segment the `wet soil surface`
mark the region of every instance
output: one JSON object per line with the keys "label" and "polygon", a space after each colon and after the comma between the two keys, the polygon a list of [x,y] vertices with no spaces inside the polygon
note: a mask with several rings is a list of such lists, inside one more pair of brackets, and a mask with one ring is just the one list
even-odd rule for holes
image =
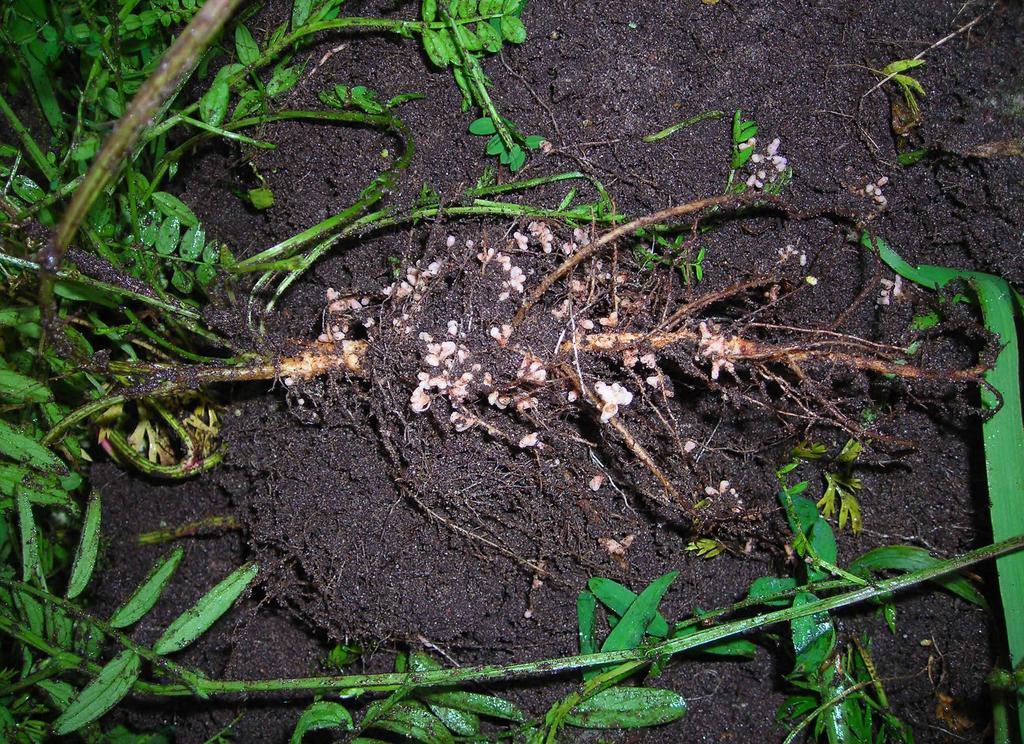
{"label": "wet soil surface", "polygon": [[[827,358],[807,359],[798,375],[785,365],[716,366],[708,338],[724,328],[768,344],[796,343],[812,328],[897,346],[923,340],[919,365],[934,371],[968,366],[992,351],[968,309],[944,310],[944,331],[913,335],[912,317],[938,308],[935,298],[908,286],[892,291],[894,276],[850,240],[852,220],[865,219],[910,261],[989,271],[1024,283],[1024,174],[1019,157],[965,157],[976,146],[1024,135],[1023,16],[1016,5],[952,2],[743,2],[529,3],[522,16],[531,38],[485,64],[497,106],[526,132],[545,134],[554,150],[533,156],[523,178],[579,169],[604,183],[622,214],[635,215],[723,192],[730,160],[729,119],[704,121],[653,144],[640,138],[705,110],[742,111],[761,125],[759,152],[775,137],[794,174],[782,196],[785,206],[722,219],[689,247],[705,249],[702,283],[689,285],[670,267],[638,269],[628,241],[582,265],[543,297],[505,347],[496,338],[537,281],[597,234],[550,222],[552,253],[541,227],[506,219],[423,224],[344,242],[284,296],[270,327],[274,338],[311,340],[337,326],[370,341],[365,377],[222,389],[228,455],[218,470],[177,486],[146,482],[104,464],[95,469],[111,525],[97,604],[120,602],[167,546],[138,548],[136,534],[214,515],[234,515],[242,529],[191,539],[174,589],[138,632],[144,641],[244,559],[260,562],[259,586],[182,659],[220,677],[247,679],[323,673],[326,650],[339,641],[363,644],[366,654],[351,670],[389,671],[397,649],[439,650],[459,665],[519,661],[576,652],[575,599],[591,575],[608,576],[637,589],[672,569],[681,572],[661,607],[673,619],[738,600],[756,576],[790,574],[774,471],[805,435],[837,451],[853,431],[875,442],[858,462],[865,530],[839,533],[841,562],[879,545],[909,542],[946,557],[989,541],[975,391],[971,385],[884,381]],[[271,125],[259,136],[279,143],[274,152],[211,148],[179,176],[183,200],[244,257],[350,205],[401,143],[371,130],[290,122]],[[988,721],[983,682],[995,644],[987,614],[924,591],[901,601],[895,635],[869,609],[839,615],[843,639],[867,632],[894,709],[912,725],[918,741],[981,741]],[[335,35],[304,51],[310,62],[287,107],[318,107],[316,93],[337,83],[375,88],[384,99],[409,91],[426,94],[398,110],[415,137],[416,156],[387,201],[408,210],[426,183],[449,203],[488,167],[449,74],[431,70],[413,42],[377,35]],[[687,697],[691,712],[670,727],[611,738],[632,741],[774,741],[785,734],[774,718],[792,660],[781,628],[749,663],[689,659],[671,664],[659,681]],[[286,741],[303,700],[133,705],[127,716],[138,726],[166,725],[179,742],[202,742],[237,717],[237,741]],[[926,89],[919,126],[901,143],[892,132],[895,90],[877,89],[870,69],[913,56],[981,15],[977,24],[929,52],[916,74]],[[577,326],[648,334],[687,302],[697,309],[674,328],[687,338],[647,359],[570,347]],[[255,168],[276,195],[273,208],[256,214],[226,194],[225,185],[250,179]],[[504,689],[535,715],[572,686],[567,679]],[[576,383],[583,378],[590,394],[618,382],[634,397],[607,421]],[[352,3],[346,14],[414,17],[418,3]],[[523,203],[555,207],[569,188],[562,183],[513,196]],[[265,32],[290,13],[288,3],[270,2],[249,26]],[[686,548],[698,535],[721,541],[727,552],[708,561]],[[910,168],[896,165],[897,146],[941,151]],[[962,731],[935,713],[940,693],[964,710]],[[328,287],[357,302],[329,313]],[[862,191],[885,176],[885,206]],[[820,472],[806,467],[813,495],[822,493]]]}

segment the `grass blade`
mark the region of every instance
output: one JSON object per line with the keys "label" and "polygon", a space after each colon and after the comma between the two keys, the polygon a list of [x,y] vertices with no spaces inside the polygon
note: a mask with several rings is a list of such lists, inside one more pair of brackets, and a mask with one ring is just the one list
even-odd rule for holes
{"label": "grass blade", "polygon": [[516,722],[522,722],[526,720],[524,714],[515,704],[495,696],[463,691],[444,692],[432,693],[422,696],[423,701],[431,705],[437,705],[478,715],[508,720]]}
{"label": "grass blade", "polygon": [[91,577],[95,565],[98,552],[100,533],[101,505],[100,493],[93,489],[89,499],[79,541],[73,562],[66,595],[68,599],[74,599],[85,589]]}
{"label": "grass blade", "polygon": [[0,397],[19,403],[38,403],[52,400],[52,394],[46,386],[35,380],[8,369],[0,369]]}
{"label": "grass blade", "polygon": [[657,607],[668,588],[678,575],[678,571],[673,571],[652,582],[637,598],[623,615],[602,646],[602,651],[616,651],[637,648],[647,628],[657,613]]}
{"label": "grass blade", "polygon": [[59,459],[46,447],[38,443],[35,439],[20,432],[4,421],[0,419],[0,453],[17,462],[27,464],[43,470],[52,469],[63,470],[63,466]]}
{"label": "grass blade", "polygon": [[[937,289],[956,279],[968,282],[974,288],[987,329],[996,334],[1003,345],[994,365],[985,375],[986,382],[1002,397],[1002,406],[993,391],[983,386],[981,393],[982,406],[995,412],[983,422],[982,428],[993,537],[997,541],[1024,534],[1024,449],[1024,422],[1022,418],[1020,380],[1020,349],[1015,317],[1018,311],[1024,311],[1019,296],[1004,279],[993,275],[925,265],[915,267],[909,264],[881,239],[864,234],[860,243],[870,249],[876,249],[881,259],[900,276],[932,289]],[[1004,611],[1005,627],[1011,669],[1024,662],[1024,554],[1017,553],[997,559],[996,566]],[[1024,706],[1018,706],[1018,731],[1024,731]]]}
{"label": "grass blade", "polygon": [[686,701],[672,690],[652,688],[618,687],[602,691],[577,705],[565,719],[568,724],[577,727],[593,729],[612,729],[635,728],[665,724],[681,718],[687,711]]}
{"label": "grass blade", "polygon": [[70,704],[54,723],[54,733],[59,736],[73,732],[98,719],[120,701],[130,690],[140,673],[140,659],[134,651],[126,650],[105,665],[97,676]]}
{"label": "grass blade", "polygon": [[144,616],[155,604],[162,594],[163,590],[173,575],[183,555],[183,548],[176,548],[173,552],[156,563],[147,576],[127,601],[118,608],[110,619],[109,624],[115,628],[122,628],[132,625]]}
{"label": "grass blade", "polygon": [[[621,618],[637,598],[637,594],[626,587],[610,579],[595,577],[588,582],[588,588],[606,607]],[[661,638],[667,637],[669,630],[667,622],[660,612],[656,612],[646,629],[647,634]]]}
{"label": "grass blade", "polygon": [[159,654],[167,654],[182,650],[197,639],[220,617],[227,611],[258,574],[258,566],[254,563],[247,563],[228,576],[198,600],[194,606],[184,612],[170,624],[164,633],[153,646],[154,651]]}
{"label": "grass blade", "polygon": [[21,542],[22,564],[22,577],[24,582],[30,582],[36,577],[42,576],[38,547],[38,533],[32,509],[31,503],[25,490],[18,487],[16,495]]}

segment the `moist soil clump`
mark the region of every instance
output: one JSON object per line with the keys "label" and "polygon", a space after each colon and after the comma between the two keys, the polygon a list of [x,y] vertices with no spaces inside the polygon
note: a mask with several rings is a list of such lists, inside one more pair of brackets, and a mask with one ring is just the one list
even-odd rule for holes
{"label": "moist soil clump", "polygon": [[[523,178],[577,169],[603,182],[620,213],[636,216],[723,192],[731,154],[727,121],[704,121],[654,143],[641,138],[703,111],[741,109],[761,126],[759,152],[771,142],[794,170],[778,201],[724,203],[692,225],[687,261],[703,249],[702,277],[636,259],[636,240],[617,240],[555,284],[515,323],[540,280],[603,234],[596,226],[525,220],[436,222],[345,241],[285,294],[268,330],[281,348],[337,333],[368,343],[362,373],[236,386],[223,394],[228,452],[220,468],[186,483],[158,486],[102,465],[93,473],[113,525],[96,601],[115,605],[138,582],[161,549],[136,547],[137,533],[228,514],[236,528],[188,541],[186,591],[167,597],[139,631],[144,641],[244,559],[261,564],[259,587],[183,659],[221,677],[248,678],[319,674],[329,646],[348,641],[365,649],[356,670],[389,671],[397,649],[427,650],[459,665],[521,661],[576,652],[575,598],[591,576],[607,576],[637,590],[672,569],[681,572],[660,608],[669,619],[736,602],[756,577],[793,571],[775,472],[801,438],[822,441],[834,454],[851,435],[871,442],[857,464],[865,528],[857,535],[837,530],[844,561],[880,544],[909,543],[945,557],[988,542],[975,384],[946,375],[990,359],[994,347],[971,312],[904,285],[857,243],[854,225],[864,220],[913,263],[958,266],[1023,281],[1024,189],[1019,158],[969,156],[972,147],[1022,136],[1021,12],[1008,5],[909,2],[813,7],[800,3],[683,3],[527,4],[528,42],[486,63],[494,98],[524,131],[544,133],[553,147],[533,156]],[[209,150],[178,180],[190,189],[181,194],[210,229],[249,255],[353,203],[395,141],[372,131],[285,122],[266,127],[274,151]],[[983,738],[988,716],[982,689],[995,642],[987,614],[923,591],[901,599],[895,635],[870,608],[838,615],[844,637],[870,632],[893,708],[924,742]],[[412,44],[370,34],[326,38],[307,52],[309,68],[287,106],[317,106],[317,92],[339,84],[368,86],[387,98],[413,90],[426,96],[402,106],[417,154],[388,198],[390,206],[410,208],[426,183],[444,202],[455,200],[488,166],[448,73],[431,72]],[[785,734],[774,718],[792,660],[782,631],[750,662],[674,662],[658,682],[685,695],[691,708],[682,722],[624,736],[623,741],[777,740]],[[913,140],[931,154],[915,167],[899,167],[892,117],[900,96],[866,70],[911,57],[981,14],[980,22],[932,51],[918,74],[928,90]],[[176,742],[204,741],[242,712],[238,702],[210,706],[125,707],[134,725],[172,722]],[[286,741],[303,702],[247,705],[234,727],[238,741]],[[276,205],[257,214],[219,196],[247,168],[268,180]],[[502,689],[536,715],[574,683],[565,679]],[[923,378],[887,377],[851,359],[886,361],[912,341],[922,344],[913,364]],[[345,14],[414,15],[414,4],[352,3]],[[557,205],[568,188],[556,183],[518,195],[523,203]],[[290,3],[269,2],[253,26],[270,28],[290,13]],[[940,331],[914,332],[915,316],[942,311]],[[701,537],[723,546],[718,558],[701,559],[692,544]],[[820,473],[810,466],[802,472],[820,492]],[[957,717],[937,713],[937,703],[951,701]]]}

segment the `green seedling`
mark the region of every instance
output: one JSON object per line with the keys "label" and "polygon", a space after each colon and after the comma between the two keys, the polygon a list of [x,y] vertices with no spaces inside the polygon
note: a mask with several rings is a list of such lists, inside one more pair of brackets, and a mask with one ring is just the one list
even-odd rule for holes
{"label": "green seedling", "polygon": [[694,553],[698,558],[709,559],[715,558],[727,550],[727,546],[721,541],[709,538],[700,538],[687,544],[685,548],[688,551]]}
{"label": "green seedling", "polygon": [[882,78],[892,80],[898,87],[913,118],[918,118],[920,114],[920,108],[917,97],[926,95],[923,87],[917,79],[910,75],[905,74],[907,70],[915,69],[925,64],[925,59],[905,59],[892,62],[880,70],[870,70]]}
{"label": "green seedling", "polygon": [[670,239],[657,233],[641,230],[637,234],[639,238],[651,237],[654,246],[659,248],[661,252],[656,252],[642,244],[637,244],[634,248],[634,258],[641,270],[647,270],[656,264],[676,268],[687,287],[702,281],[704,276],[703,262],[707,253],[702,246],[698,251],[696,257],[692,257],[686,235],[680,234]]}
{"label": "green seedling", "polygon": [[859,533],[862,528],[862,520],[860,503],[855,494],[863,488],[860,479],[853,476],[851,472],[855,462],[862,450],[862,443],[850,438],[833,462],[840,467],[837,472],[826,472],[824,476],[826,483],[825,493],[816,504],[826,519],[832,518],[838,510],[838,526],[841,531],[849,520],[852,533]]}

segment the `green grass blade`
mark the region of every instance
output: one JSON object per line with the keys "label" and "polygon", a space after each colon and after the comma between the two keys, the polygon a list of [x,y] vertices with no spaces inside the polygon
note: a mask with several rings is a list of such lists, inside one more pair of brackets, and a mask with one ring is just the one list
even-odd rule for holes
{"label": "green grass blade", "polygon": [[[638,596],[626,587],[612,580],[600,577],[594,577],[589,580],[588,587],[593,594],[612,612],[621,617],[625,614]],[[656,612],[653,618],[646,628],[646,633],[663,639],[668,635],[669,629],[667,622],[660,612]]]}
{"label": "green grass blade", "polygon": [[[887,570],[912,571],[941,562],[926,550],[917,547],[902,545],[892,545],[873,549],[860,556],[848,565],[848,570],[869,579],[872,573]],[[989,606],[981,593],[967,577],[960,575],[953,575],[937,579],[934,583],[967,601],[987,610]]]}
{"label": "green grass blade", "polygon": [[115,628],[122,628],[132,625],[144,616],[155,604],[162,594],[163,590],[173,575],[184,553],[183,548],[176,548],[172,553],[157,562],[143,581],[127,601],[118,608],[110,619],[109,624]]}
{"label": "green grass blade", "polygon": [[602,646],[602,651],[616,651],[636,648],[640,643],[647,628],[656,615],[659,603],[670,585],[678,575],[678,571],[673,571],[653,581],[632,603],[622,616],[620,621],[611,632]]}
{"label": "green grass blade", "polygon": [[351,731],[354,726],[354,722],[345,707],[339,703],[328,701],[316,701],[306,708],[300,717],[294,729],[290,740],[290,744],[301,744],[306,733],[314,730],[335,729],[341,729],[345,731]]}
{"label": "green grass blade", "polygon": [[85,589],[92,575],[98,553],[100,533],[101,503],[99,492],[94,490],[89,499],[78,545],[73,562],[66,595],[68,599],[74,599]]}
{"label": "green grass blade", "polygon": [[636,728],[660,725],[674,721],[685,715],[687,708],[685,700],[672,690],[653,688],[614,687],[598,693],[577,705],[565,719],[567,724],[577,727],[592,729],[613,729]]}
{"label": "green grass blade", "polygon": [[[933,266],[911,266],[880,238],[873,239],[865,234],[860,242],[867,248],[876,248],[881,259],[901,276],[934,290],[957,278],[973,285],[988,330],[998,335],[1003,346],[993,366],[984,376],[991,389],[983,387],[981,391],[982,406],[995,412],[982,424],[987,479],[994,541],[1024,534],[1024,422],[1021,409],[1020,370],[1020,349],[1015,320],[1018,309],[1024,307],[1019,295],[1005,280],[993,275]],[[1018,553],[1000,558],[996,563],[1004,614],[1006,635],[1011,667],[1015,668],[1024,661],[1024,555]],[[1018,706],[1018,725],[1024,733],[1024,706]],[[1002,406],[992,389],[996,390],[1002,398]]]}
{"label": "green grass blade", "polygon": [[99,718],[121,700],[130,690],[140,673],[140,658],[134,651],[126,650],[108,663],[97,676],[78,696],[58,718],[54,724],[54,733],[59,736],[73,732]]}
{"label": "green grass blade", "polygon": [[185,611],[174,620],[154,645],[153,650],[162,655],[182,650],[198,638],[220,617],[228,610],[256,576],[259,570],[256,563],[247,563],[232,573],[199,599],[193,607]]}

